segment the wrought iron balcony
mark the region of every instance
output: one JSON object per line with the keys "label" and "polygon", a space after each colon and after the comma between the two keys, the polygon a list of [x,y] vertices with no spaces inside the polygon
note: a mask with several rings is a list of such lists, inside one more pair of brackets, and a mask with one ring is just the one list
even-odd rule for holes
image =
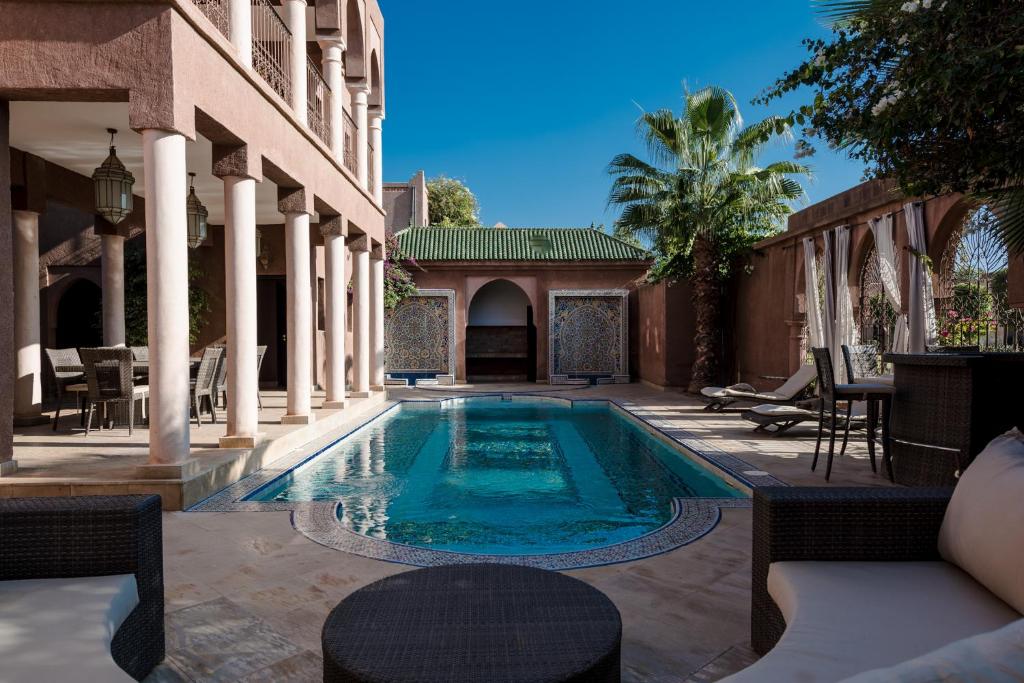
{"label": "wrought iron balcony", "polygon": [[253,0],[252,10],[253,68],[286,102],[290,101],[291,90],[290,73],[290,45],[292,38],[290,31],[275,11],[269,0]]}
{"label": "wrought iron balcony", "polygon": [[326,144],[330,146],[331,130],[331,90],[314,62],[307,56],[306,72],[307,76],[307,119],[309,128]]}
{"label": "wrought iron balcony", "polygon": [[228,0],[193,0],[193,2],[218,29],[225,37],[230,39],[231,36]]}

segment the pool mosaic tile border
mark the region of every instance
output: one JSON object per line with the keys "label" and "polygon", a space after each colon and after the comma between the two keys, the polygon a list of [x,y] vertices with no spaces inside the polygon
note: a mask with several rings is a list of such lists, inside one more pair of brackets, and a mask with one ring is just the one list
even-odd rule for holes
{"label": "pool mosaic tile border", "polygon": [[[561,570],[598,566],[637,560],[667,552],[696,541],[712,530],[719,523],[722,508],[750,508],[749,498],[677,498],[674,502],[674,516],[665,525],[641,537],[610,546],[582,551],[533,555],[492,555],[443,551],[416,547],[364,536],[341,525],[336,502],[258,502],[245,499],[294,468],[317,456],[332,445],[404,403],[456,401],[481,397],[504,397],[499,393],[481,393],[460,396],[401,400],[369,415],[357,426],[313,452],[301,448],[190,508],[188,512],[291,511],[293,527],[311,540],[327,547],[373,559],[417,566],[486,562],[522,565]],[[654,411],[627,401],[608,399],[572,399],[547,395],[517,393],[514,397],[578,403],[600,402],[612,405],[643,425],[741,485],[751,489],[763,486],[786,486],[784,482],[662,418]]]}

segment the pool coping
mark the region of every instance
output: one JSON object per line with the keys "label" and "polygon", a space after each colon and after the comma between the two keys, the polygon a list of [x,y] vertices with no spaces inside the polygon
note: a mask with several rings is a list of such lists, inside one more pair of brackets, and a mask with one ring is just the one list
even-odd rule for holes
{"label": "pool coping", "polygon": [[186,512],[246,512],[289,511],[294,528],[309,539],[323,546],[381,561],[417,566],[488,562],[524,565],[557,570],[578,569],[638,560],[671,551],[700,539],[718,525],[722,508],[750,508],[751,498],[674,498],[672,518],[662,526],[634,539],[594,549],[558,553],[519,555],[499,555],[455,552],[411,546],[360,534],[342,525],[338,513],[339,502],[329,501],[294,502],[245,500],[284,475],[314,458],[368,424],[407,403],[440,403],[486,397],[510,397],[569,403],[605,403],[632,419],[636,424],[681,452],[679,457],[687,457],[748,493],[761,486],[787,486],[784,482],[666,420],[659,418],[649,410],[630,401],[608,398],[569,398],[518,392],[482,392],[469,395],[395,399],[380,410],[370,412],[354,426],[322,445],[297,449],[190,508]]}

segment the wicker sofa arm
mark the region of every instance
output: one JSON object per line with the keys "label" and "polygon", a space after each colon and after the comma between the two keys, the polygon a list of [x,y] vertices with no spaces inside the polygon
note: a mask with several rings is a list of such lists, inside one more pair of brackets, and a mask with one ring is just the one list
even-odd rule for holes
{"label": "wicker sofa arm", "polygon": [[786,624],[767,590],[768,565],[777,561],[922,561],[938,560],[937,537],[953,489],[793,487],[766,487],[755,489],[753,504],[752,603],[751,639],[754,650],[761,654],[770,650],[782,635]]}
{"label": "wicker sofa arm", "polygon": [[158,495],[100,496],[0,499],[0,580],[36,579],[135,574],[140,602],[115,634],[111,647],[114,661],[139,681],[164,657],[164,607],[161,500]]}

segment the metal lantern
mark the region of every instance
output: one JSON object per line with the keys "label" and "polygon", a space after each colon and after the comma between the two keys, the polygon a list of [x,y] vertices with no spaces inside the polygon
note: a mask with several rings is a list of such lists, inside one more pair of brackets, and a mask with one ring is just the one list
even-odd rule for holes
{"label": "metal lantern", "polygon": [[195,194],[194,183],[195,173],[189,173],[190,179],[189,193],[186,204],[188,244],[191,249],[197,248],[207,239],[207,223],[208,211]]}
{"label": "metal lantern", "polygon": [[262,232],[259,228],[255,228],[255,252],[258,260],[262,254]]}
{"label": "metal lantern", "polygon": [[114,135],[118,133],[116,129],[106,129],[111,136],[109,155],[99,167],[94,170],[92,177],[94,183],[95,211],[110,223],[117,225],[133,211],[133,195],[132,190],[135,180],[133,174],[129,172],[116,155],[116,149],[114,145]]}

